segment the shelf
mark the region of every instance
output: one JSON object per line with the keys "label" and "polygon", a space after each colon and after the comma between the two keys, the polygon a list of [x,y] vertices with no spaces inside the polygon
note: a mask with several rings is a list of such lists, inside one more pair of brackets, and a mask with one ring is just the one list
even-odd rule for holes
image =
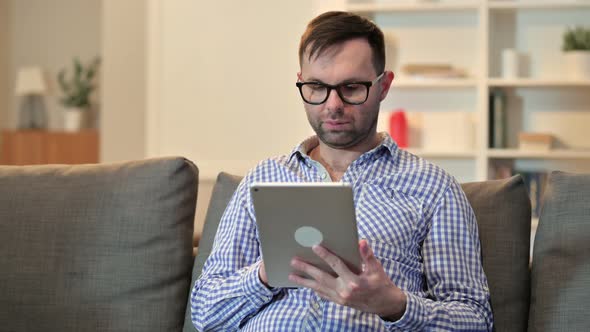
{"label": "shelf", "polygon": [[366,13],[391,12],[409,12],[456,11],[475,11],[481,7],[477,4],[472,2],[468,3],[438,3],[425,1],[421,3],[351,3],[347,5],[347,10],[358,13]]}
{"label": "shelf", "polygon": [[490,9],[495,10],[505,10],[528,9],[565,9],[569,8],[574,9],[586,8],[590,9],[590,2],[583,0],[569,0],[547,1],[520,1],[490,1],[488,5]]}
{"label": "shelf", "polygon": [[524,151],[517,149],[488,149],[488,155],[490,158],[513,159],[511,158],[526,159],[590,159],[590,150],[574,150],[558,149],[552,150],[548,152],[538,151]]}
{"label": "shelf", "polygon": [[492,87],[590,87],[590,80],[571,80],[549,79],[531,79],[527,78],[515,79],[490,78],[488,81],[488,85]]}
{"label": "shelf", "polygon": [[475,88],[477,85],[477,81],[474,79],[444,79],[408,78],[404,77],[397,80],[394,79],[392,86],[400,88]]}
{"label": "shelf", "polygon": [[475,158],[476,154],[474,151],[439,151],[425,150],[417,148],[404,148],[404,150],[421,157],[428,158],[436,158],[459,159],[466,159]]}

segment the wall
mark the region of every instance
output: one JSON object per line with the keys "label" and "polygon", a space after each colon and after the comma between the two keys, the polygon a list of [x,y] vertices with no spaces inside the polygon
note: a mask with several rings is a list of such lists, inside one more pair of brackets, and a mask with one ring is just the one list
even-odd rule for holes
{"label": "wall", "polygon": [[10,60],[11,49],[10,28],[10,1],[0,0],[0,51],[0,77],[0,128],[5,128],[8,114],[11,104],[10,77],[11,79]]}
{"label": "wall", "polygon": [[297,50],[300,37],[307,23],[313,16],[314,7],[311,0],[290,2],[268,0],[246,1],[201,1],[181,0],[173,1],[153,0],[149,2],[148,45],[148,155],[183,155],[196,162],[201,172],[196,229],[200,227],[215,175],[221,170],[243,174],[261,159],[274,155],[287,153],[310,133],[299,95],[295,86],[298,65]]}
{"label": "wall", "polygon": [[54,129],[63,127],[63,119],[62,108],[57,99],[60,94],[55,81],[58,71],[62,68],[71,66],[71,62],[74,56],[78,56],[81,60],[86,61],[100,54],[100,2],[95,0],[1,0],[9,5],[11,44],[9,48],[11,60],[9,88],[11,101],[10,109],[6,117],[6,126],[12,127],[16,126],[18,100],[12,94],[16,73],[21,66],[36,65],[40,66],[44,69],[48,80],[50,91],[46,99],[49,120],[48,127]]}
{"label": "wall", "polygon": [[262,158],[287,152],[309,132],[301,101],[294,83],[298,69],[297,48],[300,36],[312,14],[311,1],[281,2],[266,0],[243,2],[198,2],[185,0],[181,1],[153,1],[152,19],[158,21],[151,35],[150,56],[154,56],[149,65],[151,76],[150,96],[158,95],[158,100],[151,100],[149,105],[151,125],[148,150],[151,155],[182,154],[198,161],[205,176],[210,178],[221,169],[243,172]]}
{"label": "wall", "polygon": [[101,129],[101,162],[112,162],[145,158],[146,152],[146,126],[145,122],[146,114],[146,14],[147,2],[143,0],[102,0],[102,7],[103,18],[102,25],[102,50],[103,60],[101,106],[102,104]]}

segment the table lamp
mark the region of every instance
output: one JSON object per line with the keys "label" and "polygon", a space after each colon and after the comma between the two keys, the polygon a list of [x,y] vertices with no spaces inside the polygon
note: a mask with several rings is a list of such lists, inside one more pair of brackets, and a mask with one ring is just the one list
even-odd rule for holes
{"label": "table lamp", "polygon": [[21,129],[44,129],[47,125],[47,120],[45,107],[43,97],[47,89],[41,68],[37,67],[24,67],[19,69],[16,82],[15,95],[21,98],[18,126]]}

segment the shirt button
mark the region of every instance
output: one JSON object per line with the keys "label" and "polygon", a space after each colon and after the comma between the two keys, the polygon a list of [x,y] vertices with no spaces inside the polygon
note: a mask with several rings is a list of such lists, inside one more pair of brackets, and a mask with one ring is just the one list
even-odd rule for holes
{"label": "shirt button", "polygon": [[319,310],[319,304],[317,302],[313,302],[312,307],[313,305],[313,308],[317,310],[318,308]]}
{"label": "shirt button", "polygon": [[326,179],[327,175],[326,173],[323,173],[320,175],[321,179]]}

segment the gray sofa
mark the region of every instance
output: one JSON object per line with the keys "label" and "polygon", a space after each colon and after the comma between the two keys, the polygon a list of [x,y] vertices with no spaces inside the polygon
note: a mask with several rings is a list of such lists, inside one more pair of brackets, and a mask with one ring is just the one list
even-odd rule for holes
{"label": "gray sofa", "polygon": [[192,267],[192,238],[198,175],[196,167],[190,162],[181,158],[165,158],[109,165],[54,166],[0,166],[0,310],[0,331],[178,331],[182,330]]}
{"label": "gray sofa", "polygon": [[[496,331],[590,331],[590,316],[584,313],[590,298],[590,176],[553,172],[545,192],[545,201],[535,240],[532,269],[530,263],[531,209],[523,180],[519,175],[509,179],[461,184],[477,216],[482,249],[482,260],[489,284]],[[193,269],[193,285],[210,251],[217,226],[224,209],[242,177],[221,172],[217,179],[208,210],[196,260]],[[190,324],[190,316],[187,310],[184,331],[196,331]]]}
{"label": "gray sofa", "polygon": [[[241,177],[221,173],[218,177],[209,206],[196,260],[192,255],[192,239],[198,172],[192,163],[182,158],[161,158],[113,165],[0,167],[0,331],[194,331],[190,319],[189,293],[210,250],[218,222]],[[585,313],[590,285],[590,176],[557,173],[551,175],[536,239],[532,270],[529,265],[530,204],[521,178],[462,184],[477,216],[481,236],[483,265],[488,276],[497,331],[527,331],[559,331],[586,331],[590,325],[590,316]]]}

